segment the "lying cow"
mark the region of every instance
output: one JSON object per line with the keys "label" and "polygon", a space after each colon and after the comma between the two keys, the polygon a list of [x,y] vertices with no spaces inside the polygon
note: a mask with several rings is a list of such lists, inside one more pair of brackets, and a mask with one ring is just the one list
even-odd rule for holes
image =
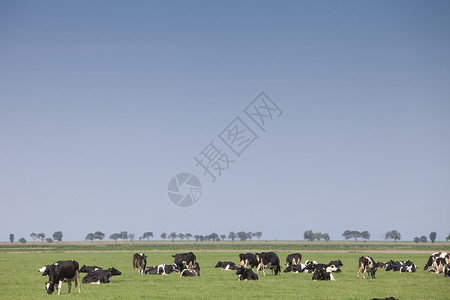
{"label": "lying cow", "polygon": [[175,266],[177,272],[181,272],[186,268],[193,268],[195,265],[196,261],[196,257],[194,253],[190,252],[188,253],[183,253],[172,255],[174,259],[174,268]]}
{"label": "lying cow", "polygon": [[301,273],[303,270],[303,268],[301,264],[297,265],[291,265],[287,267],[286,268],[283,272],[287,273],[288,272],[297,273]]}
{"label": "lying cow", "polygon": [[261,268],[263,270],[263,274],[265,277],[265,270],[266,268],[270,268],[273,274],[274,269],[275,271],[275,275],[280,275],[281,273],[281,269],[280,262],[279,258],[276,253],[272,252],[264,252],[260,253],[256,253],[256,258],[258,262],[257,272],[257,274]]}
{"label": "lying cow", "polygon": [[90,272],[82,279],[82,283],[97,284],[105,283],[109,283],[111,281],[109,280],[112,276],[116,276],[121,275],[121,272],[113,267],[105,270],[101,269],[98,269]]}
{"label": "lying cow", "polygon": [[90,273],[90,272],[98,270],[102,270],[102,268],[97,266],[88,266],[84,265],[80,268],[79,272],[82,273]]}
{"label": "lying cow", "polygon": [[146,258],[148,257],[143,254],[144,253],[137,253],[133,255],[133,275],[137,267],[139,271],[139,274],[144,274],[144,271],[146,267],[147,262]]}
{"label": "lying cow", "polygon": [[299,253],[292,253],[294,254],[289,254],[286,259],[286,263],[287,267],[294,265],[300,265],[301,263],[302,255]]}
{"label": "lying cow", "polygon": [[221,270],[236,270],[238,269],[235,263],[230,261],[220,261],[216,264],[215,268],[221,268]]}
{"label": "lying cow", "polygon": [[332,272],[336,272],[337,268],[335,265],[330,265],[332,266],[324,267],[317,267],[314,271],[312,278],[312,280],[316,281],[317,280],[328,280],[335,281],[334,277],[332,273]]}
{"label": "lying cow", "polygon": [[252,268],[254,268],[258,266],[258,262],[255,254],[251,253],[241,253],[240,255],[239,253],[240,265],[245,267],[249,266]]}
{"label": "lying cow", "polygon": [[182,270],[180,274],[180,277],[191,277],[200,276],[200,267],[198,263],[199,262],[195,262],[195,264],[193,267],[189,267]]}
{"label": "lying cow", "polygon": [[258,280],[258,275],[255,273],[254,273],[252,269],[248,269],[243,266],[240,266],[236,273],[236,275],[239,275],[238,280],[238,281],[257,280]]}
{"label": "lying cow", "polygon": [[79,263],[73,260],[71,261],[60,261],[56,262],[48,268],[48,272],[49,280],[46,285],[47,294],[51,295],[54,291],[54,288],[56,284],[58,285],[57,290],[58,288],[58,295],[60,295],[61,288],[63,282],[68,282],[68,293],[70,293],[72,281],[75,281],[75,285],[78,285],[78,292],[81,293],[81,290],[79,276]]}
{"label": "lying cow", "polygon": [[145,269],[144,274],[157,275],[167,275],[173,272],[174,272],[174,267],[175,266],[171,265],[162,264],[157,266],[152,266]]}
{"label": "lying cow", "polygon": [[359,279],[359,274],[362,270],[363,274],[363,278],[365,279],[365,273],[368,272],[369,276],[369,278],[375,279],[375,275],[377,268],[379,265],[379,263],[375,263],[375,262],[372,257],[366,256],[368,257],[360,257],[359,262],[359,266],[357,274],[357,278]]}

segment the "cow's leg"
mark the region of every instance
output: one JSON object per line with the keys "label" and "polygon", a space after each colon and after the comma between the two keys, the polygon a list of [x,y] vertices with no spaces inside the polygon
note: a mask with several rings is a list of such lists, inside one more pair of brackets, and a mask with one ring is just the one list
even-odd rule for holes
{"label": "cow's leg", "polygon": [[80,295],[81,292],[81,284],[79,275],[79,271],[76,271],[76,276],[75,283],[78,287],[78,291]]}
{"label": "cow's leg", "polygon": [[63,281],[59,281],[58,286],[58,295],[60,295],[60,293]]}
{"label": "cow's leg", "polygon": [[359,280],[359,276],[361,269],[361,267],[359,267],[357,273],[357,277]]}
{"label": "cow's leg", "polygon": [[71,288],[71,284],[72,284],[71,280],[68,280],[67,284],[68,282],[68,294],[70,294]]}

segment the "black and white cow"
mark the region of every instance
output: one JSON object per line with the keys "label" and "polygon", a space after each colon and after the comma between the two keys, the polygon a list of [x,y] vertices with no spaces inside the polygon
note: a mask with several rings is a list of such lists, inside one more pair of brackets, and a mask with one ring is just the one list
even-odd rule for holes
{"label": "black and white cow", "polygon": [[248,269],[243,266],[240,266],[236,273],[236,275],[239,275],[238,280],[239,281],[258,280],[258,275],[255,273],[254,273],[252,269]]}
{"label": "black and white cow", "polygon": [[147,261],[147,256],[142,253],[135,253],[133,256],[133,275],[137,267],[139,271],[139,274],[144,274],[144,271],[146,267]]}
{"label": "black and white cow", "polygon": [[387,271],[399,271],[400,273],[409,272],[416,272],[416,270],[417,266],[412,262],[410,260],[406,261],[395,261],[391,260],[385,263],[379,263],[380,268],[384,268]]}
{"label": "black and white cow", "polygon": [[288,267],[294,265],[300,265],[301,263],[302,255],[299,253],[292,253],[294,254],[289,254],[286,259],[286,264]]}
{"label": "black and white cow", "polygon": [[221,268],[221,270],[236,270],[238,269],[235,263],[230,261],[219,261],[215,266],[215,268]]}
{"label": "black and white cow", "polygon": [[241,253],[240,255],[239,253],[240,265],[245,267],[249,266],[252,268],[256,267],[258,266],[258,262],[256,258],[256,255],[252,253]]}
{"label": "black and white cow", "polygon": [[84,265],[80,268],[79,272],[82,273],[90,273],[90,272],[98,270],[102,270],[102,268],[97,266],[88,266]]}
{"label": "black and white cow", "polygon": [[157,266],[152,266],[145,269],[144,273],[146,274],[161,275],[167,275],[173,272],[174,272],[174,267],[175,266],[171,265],[162,264]]}
{"label": "black and white cow", "polygon": [[181,272],[186,268],[193,268],[195,265],[196,261],[196,257],[194,253],[190,252],[188,253],[183,253],[172,255],[174,259],[174,263],[175,271],[180,272]]}
{"label": "black and white cow", "polygon": [[301,264],[302,270],[301,272],[304,273],[313,273],[316,267],[317,263],[316,261],[312,261],[308,260],[304,263],[306,264]]}
{"label": "black and white cow", "polygon": [[264,252],[260,253],[256,253],[256,258],[258,262],[257,270],[257,274],[261,268],[263,270],[263,274],[265,277],[265,270],[266,268],[270,268],[273,274],[274,269],[275,271],[275,275],[280,275],[281,273],[281,269],[280,262],[279,258],[277,254],[273,252]]}
{"label": "black and white cow", "polygon": [[78,292],[81,293],[81,290],[79,276],[79,265],[77,261],[71,260],[73,261],[59,261],[50,266],[48,271],[49,273],[49,280],[46,285],[47,294],[51,294],[54,292],[54,288],[57,283],[58,287],[58,295],[60,295],[61,288],[63,282],[68,282],[68,293],[70,293],[72,281],[74,281],[76,286],[78,284]]}
{"label": "black and white cow", "polygon": [[445,260],[446,264],[449,264],[450,262],[450,253],[444,252],[437,252],[432,254],[431,254],[428,261],[423,270],[427,270],[434,273],[437,272],[436,265],[436,260],[439,258],[441,258]]}
{"label": "black and white cow", "polygon": [[332,266],[322,267],[324,266],[316,267],[315,269],[312,278],[312,280],[316,281],[317,280],[328,280],[335,281],[334,277],[332,273],[337,271],[337,267],[334,265],[330,265]]}
{"label": "black and white cow", "polygon": [[282,272],[288,273],[286,272],[297,273],[301,273],[303,270],[302,265],[300,264],[296,265],[291,265],[286,267],[286,269]]}
{"label": "black and white cow", "polygon": [[109,280],[112,276],[116,276],[121,275],[121,272],[113,267],[106,270],[100,269],[95,270],[88,272],[88,274],[82,279],[82,283],[97,284],[105,283],[109,283],[111,281]]}
{"label": "black and white cow", "polygon": [[375,275],[377,268],[379,265],[379,263],[375,263],[375,262],[372,257],[366,256],[368,257],[360,257],[359,262],[359,266],[357,274],[357,278],[359,279],[359,274],[362,270],[363,274],[363,278],[365,279],[365,273],[368,272],[369,276],[369,278],[375,279]]}
{"label": "black and white cow", "polygon": [[194,266],[190,266],[182,270],[180,274],[180,277],[191,277],[200,276],[200,267],[198,263],[199,262],[195,262]]}

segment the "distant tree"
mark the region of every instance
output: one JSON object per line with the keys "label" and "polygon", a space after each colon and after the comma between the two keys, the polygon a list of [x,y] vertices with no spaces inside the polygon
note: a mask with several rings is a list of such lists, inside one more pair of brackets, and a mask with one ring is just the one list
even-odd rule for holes
{"label": "distant tree", "polygon": [[9,239],[11,243],[14,243],[15,239],[15,235],[11,233],[9,236]]}
{"label": "distant tree", "polygon": [[176,237],[177,239],[177,235],[178,236],[176,232],[171,232],[173,233],[170,233],[168,237],[171,238],[171,239],[173,243]]}
{"label": "distant tree", "polygon": [[251,232],[247,232],[246,235],[248,240],[251,242],[252,239],[255,235],[255,233]]}
{"label": "distant tree", "polygon": [[164,231],[163,233],[161,233],[160,237],[162,238],[160,239],[166,240],[167,239],[167,235]]}
{"label": "distant tree", "polygon": [[27,242],[25,238],[24,239],[23,237],[19,239],[19,242],[22,243],[26,243]]}
{"label": "distant tree", "polygon": [[330,237],[328,233],[324,233],[322,236],[322,237],[325,241],[329,241],[330,239]]}
{"label": "distant tree", "polygon": [[355,239],[356,243],[358,239],[359,238],[361,237],[361,233],[358,231],[351,231],[350,234],[353,239]]}
{"label": "distant tree", "polygon": [[352,238],[351,231],[349,230],[345,230],[343,234],[342,235],[345,239],[346,240],[350,240],[348,239]]}
{"label": "distant tree", "polygon": [[420,241],[419,237],[415,237],[414,240],[415,243],[419,243]]}
{"label": "distant tree", "polygon": [[62,240],[63,234],[61,231],[58,231],[54,232],[52,236],[53,236],[53,239],[59,242],[63,241]]}
{"label": "distant tree", "polygon": [[427,237],[423,235],[424,236],[421,236],[419,240],[421,241],[419,242],[427,243]]}
{"label": "distant tree", "polygon": [[193,236],[191,233],[187,233],[186,232],[185,237],[189,242],[190,238],[194,237]]}
{"label": "distant tree", "polygon": [[226,239],[226,235],[225,234],[221,234],[221,236],[220,234],[221,240],[225,240]]}
{"label": "distant tree", "polygon": [[178,236],[179,240],[182,241],[184,240],[185,236],[185,234],[181,233],[179,233]]}
{"label": "distant tree", "polygon": [[304,232],[304,240],[307,240],[311,242],[314,241],[314,234],[312,230],[308,230]]}
{"label": "distant tree", "polygon": [[200,239],[200,235],[194,235],[194,238],[197,243]]}
{"label": "distant tree", "polygon": [[109,238],[110,239],[114,240],[116,243],[117,239],[121,238],[121,235],[118,233],[114,233],[110,235]]}
{"label": "distant tree", "polygon": [[94,233],[94,239],[102,241],[100,240],[103,240],[105,238],[105,234],[103,232],[99,231],[98,231]]}
{"label": "distant tree", "polygon": [[153,232],[145,232],[144,234],[143,232],[142,238],[147,239],[148,242],[151,236],[152,238],[153,236]]}
{"label": "distant tree", "polygon": [[365,243],[369,238],[370,240],[370,236],[371,236],[369,232],[368,231],[364,231],[360,233],[362,240],[363,238]]}
{"label": "distant tree", "polygon": [[41,233],[37,234],[37,236],[41,241],[42,243],[44,241],[45,237],[45,233]]}
{"label": "distant tree", "polygon": [[262,237],[263,233],[264,232],[259,232],[261,231],[257,232],[256,231],[256,236],[259,241],[261,237]]}
{"label": "distant tree", "polygon": [[446,241],[449,241],[450,239],[450,232],[449,234],[446,238]]}
{"label": "distant tree", "polygon": [[53,243],[53,239],[51,238],[46,238],[45,241],[46,239],[47,243]]}
{"label": "distant tree", "polygon": [[247,239],[247,235],[246,232],[242,231],[241,231],[237,233],[237,236],[241,242],[246,240]]}
{"label": "distant tree", "polygon": [[131,240],[130,241],[130,242],[134,242],[133,241],[135,238],[135,234],[134,233],[130,233],[127,235],[127,239]]}
{"label": "distant tree", "polygon": [[[234,241],[237,237],[236,233],[232,231],[228,234],[228,239],[232,239],[231,240],[233,243]],[[449,235],[450,237],[450,234]]]}
{"label": "distant tree", "polygon": [[95,238],[95,237],[94,233],[88,233],[86,237],[85,236],[85,241],[90,240],[92,242]]}
{"label": "distant tree", "polygon": [[38,235],[37,234],[33,232],[33,233],[30,234],[30,236],[33,240],[34,242],[37,237],[38,239]]}
{"label": "distant tree", "polygon": [[435,239],[436,241],[437,233],[435,232],[431,232],[429,236],[430,239],[432,243],[434,243]]}
{"label": "distant tree", "polygon": [[396,241],[401,239],[401,235],[398,231],[394,230],[390,231],[385,234],[385,240],[390,239],[394,239],[395,243]]}
{"label": "distant tree", "polygon": [[219,235],[217,233],[213,233],[209,235],[208,238],[210,240],[214,242],[218,241],[219,239]]}
{"label": "distant tree", "polygon": [[318,240],[319,242],[322,238],[322,233],[318,232],[317,233],[313,233],[313,240]]}
{"label": "distant tree", "polygon": [[128,239],[129,236],[127,231],[123,231],[119,233],[121,239],[124,241],[127,239]]}

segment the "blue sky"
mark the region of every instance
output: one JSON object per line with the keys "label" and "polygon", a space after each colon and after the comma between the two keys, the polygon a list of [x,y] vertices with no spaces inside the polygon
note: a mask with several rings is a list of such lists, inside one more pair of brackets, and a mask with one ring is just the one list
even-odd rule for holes
{"label": "blue sky", "polygon": [[[0,6],[0,196],[3,206],[0,215],[0,240],[8,240],[9,233],[29,239],[30,232],[45,232],[48,236],[60,229],[66,240],[83,240],[87,233],[99,230],[109,234],[125,230],[140,235],[144,232],[190,232],[194,234],[225,233],[232,231],[263,231],[263,239],[302,239],[304,230],[327,232],[334,239],[341,239],[343,230],[368,230],[376,240],[383,238],[385,232],[394,229],[401,231],[404,241],[436,231],[441,241],[450,233],[448,213],[450,194],[450,3],[445,1],[34,1],[1,1]],[[219,134],[239,115],[260,136],[213,184],[195,164],[194,158],[212,141],[220,142]],[[203,190],[199,202],[190,208],[179,208],[168,201],[167,186],[172,177],[181,172],[193,173],[202,182]],[[262,90],[284,111],[262,132],[242,111]]]}

